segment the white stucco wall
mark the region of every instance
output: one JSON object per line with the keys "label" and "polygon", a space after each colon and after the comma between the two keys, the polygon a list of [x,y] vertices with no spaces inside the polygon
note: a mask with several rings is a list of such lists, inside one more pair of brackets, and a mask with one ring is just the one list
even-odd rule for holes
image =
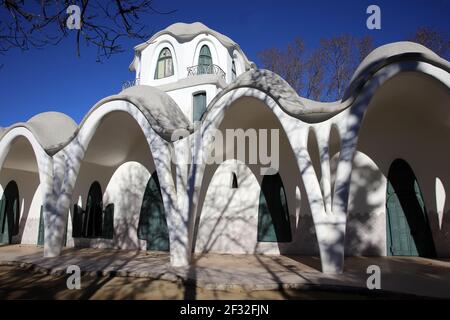
{"label": "white stucco wall", "polygon": [[[228,160],[220,165],[216,171],[209,185],[203,205],[198,228],[198,235],[196,239],[196,252],[242,253],[254,253],[258,250],[257,235],[258,209],[260,190],[258,182],[251,170],[246,165],[233,160]],[[238,189],[231,188],[232,178],[232,172],[236,173],[238,184]]]}
{"label": "white stucco wall", "polygon": [[[197,36],[189,42],[180,43],[170,35],[166,34],[159,37],[151,44],[141,52],[141,58],[139,63],[140,67],[140,71],[135,76],[140,79],[140,83],[146,85],[159,86],[174,82],[186,78],[188,73],[187,68],[198,65],[198,59],[200,50],[203,45],[208,45],[212,56],[213,64],[218,65],[227,75],[226,80],[228,84],[231,80],[231,57],[226,47],[221,44],[213,35],[201,34]],[[160,53],[165,47],[169,48],[172,54],[174,67],[174,75],[163,79],[154,79],[157,61]],[[236,60],[238,75],[243,72],[243,61],[241,55],[236,54]]]}
{"label": "white stucco wall", "polygon": [[206,85],[201,85],[179,89],[171,91],[167,91],[166,93],[173,98],[183,112],[190,121],[193,121],[193,95],[200,92],[206,92],[206,101],[208,105],[218,93],[220,90],[216,85],[210,84],[204,84]]}
{"label": "white stucco wall", "polygon": [[377,166],[368,156],[363,153],[358,151],[355,155],[353,163],[353,167],[349,197],[349,202],[346,231],[345,254],[349,256],[386,256],[386,240],[386,178],[382,173]]}
{"label": "white stucco wall", "polygon": [[[84,210],[89,189],[93,181],[98,181],[102,187],[104,208],[109,204],[114,204],[114,232],[113,239],[92,239],[78,238],[74,239],[75,246],[84,247],[129,249],[146,249],[146,242],[137,238],[137,231],[140,211],[145,190],[148,181],[151,175],[148,169],[138,162],[130,161],[121,165],[111,173],[111,169],[103,169],[99,166],[89,165],[84,164],[77,186],[75,194],[79,196],[73,198],[73,203],[78,203]],[[95,176],[96,180],[92,180]]]}
{"label": "white stucco wall", "polygon": [[[205,91],[207,95],[207,105],[216,96],[221,89],[217,83],[213,83],[219,81],[218,76],[212,83],[195,84],[186,87],[186,84],[180,85],[175,84],[180,80],[188,78],[188,68],[194,66],[198,65],[200,51],[203,45],[207,45],[211,51],[212,63],[220,67],[226,74],[223,84],[227,84],[233,81],[232,74],[232,63],[235,59],[236,71],[237,77],[245,71],[244,57],[235,49],[231,56],[226,47],[212,35],[206,34],[200,34],[189,42],[180,43],[170,35],[166,34],[159,37],[140,53],[140,57],[136,71],[136,78],[139,78],[139,84],[154,86],[160,88],[168,93],[175,101],[186,115],[188,119],[192,120],[192,94],[202,91]],[[171,49],[174,73],[172,76],[160,79],[155,79],[155,72],[159,55],[163,48]],[[167,85],[174,85],[174,87],[167,89]]]}
{"label": "white stucco wall", "polygon": [[[382,213],[375,221],[369,220],[360,229],[370,231],[374,240],[364,241],[360,246],[369,245],[378,239],[381,245],[374,246],[370,253],[382,255],[386,254],[385,243],[386,226],[385,221],[386,209],[385,205],[386,181],[392,162],[397,159],[402,159],[406,161],[414,172],[422,193],[438,257],[450,257],[450,233],[449,202],[445,200],[445,195],[450,189],[450,172],[448,164],[450,159],[449,144],[450,129],[447,125],[450,121],[449,105],[450,97],[450,92],[432,78],[415,72],[401,73],[392,79],[378,91],[368,108],[359,134],[358,145],[358,150],[365,155],[365,162],[369,161],[366,176],[371,175],[374,181],[359,189],[365,189],[366,200],[362,201],[358,210],[370,211],[383,209]],[[354,196],[358,185],[363,186],[363,182],[359,180],[352,181],[352,187]],[[362,248],[353,247],[350,252],[358,253]],[[436,189],[436,178],[441,181],[441,185]],[[436,204],[441,204],[439,209]]]}
{"label": "white stucco wall", "polygon": [[[103,198],[104,206],[113,203],[115,208],[114,213],[114,231],[113,240],[107,241],[113,248],[128,249],[139,249],[146,250],[146,240],[138,240],[137,233],[140,212],[145,191],[148,182],[150,178],[151,174],[144,166],[137,162],[126,162],[115,171],[105,190]],[[152,172],[155,170],[152,167]]]}
{"label": "white stucco wall", "polygon": [[[283,129],[274,115],[262,102],[255,99],[244,98],[239,100],[228,109],[220,126],[220,130],[239,128],[246,130],[251,128],[258,129],[266,128],[279,130],[279,172],[285,189],[291,225],[292,241],[287,243],[275,243],[263,242],[257,243],[257,225],[260,188],[263,177],[260,173],[261,164],[246,165],[242,164],[237,165],[233,158],[218,165],[207,165],[201,187],[198,229],[194,236],[196,240],[196,252],[203,252],[249,253],[318,255],[318,248],[315,230],[307,197],[291,146]],[[239,189],[230,189],[231,175],[232,170],[237,170]],[[269,153],[273,154],[274,150],[269,149]]]}

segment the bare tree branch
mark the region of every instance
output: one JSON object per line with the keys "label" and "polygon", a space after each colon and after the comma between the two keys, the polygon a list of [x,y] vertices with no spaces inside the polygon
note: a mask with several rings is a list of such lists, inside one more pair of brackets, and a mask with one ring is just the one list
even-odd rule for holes
{"label": "bare tree branch", "polygon": [[428,27],[419,27],[411,38],[410,40],[421,44],[430,49],[440,56],[445,58],[448,60],[450,57],[450,39],[448,35],[444,32]]}
{"label": "bare tree branch", "polygon": [[353,37],[349,35],[344,35],[321,40],[319,47],[315,49],[310,53],[306,52],[303,41],[297,37],[293,42],[288,44],[286,50],[280,50],[276,48],[267,49],[257,53],[262,63],[263,68],[271,70],[283,77],[300,95],[315,100],[336,100],[341,98],[350,80],[352,74],[358,65],[370,52],[373,48],[373,39],[368,36],[360,38]]}
{"label": "bare tree branch", "polygon": [[51,45],[56,45],[69,36],[72,30],[67,29],[66,23],[69,16],[66,11],[71,4],[79,6],[81,13],[80,17],[81,29],[72,32],[76,32],[76,55],[81,56],[81,45],[83,41],[87,45],[92,45],[97,48],[97,59],[110,57],[111,55],[122,51],[121,40],[128,38],[146,40],[150,37],[145,17],[154,14],[170,14],[176,11],[162,11],[155,8],[153,0],[118,0],[112,1],[90,0],[36,0],[32,1],[16,0],[0,0],[0,13],[2,17],[0,24],[0,54],[15,48],[26,50],[34,48],[41,48]]}
{"label": "bare tree branch", "polygon": [[307,61],[305,67],[305,78],[306,88],[305,97],[318,101],[321,100],[325,84],[324,83],[324,79],[325,73],[323,52],[317,48],[310,56]]}
{"label": "bare tree branch", "polygon": [[263,62],[263,67],[272,71],[278,74],[282,77],[298,92],[304,87],[302,76],[304,64],[302,60],[303,59],[304,43],[301,38],[297,37],[292,43],[289,43],[285,51],[281,51],[275,48],[267,49],[258,53],[258,58]]}

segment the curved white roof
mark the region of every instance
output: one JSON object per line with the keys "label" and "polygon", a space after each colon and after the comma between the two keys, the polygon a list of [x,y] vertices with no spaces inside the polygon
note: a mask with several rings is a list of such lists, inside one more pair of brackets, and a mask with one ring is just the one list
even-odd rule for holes
{"label": "curved white roof", "polygon": [[178,129],[184,129],[190,132],[194,131],[191,123],[186,117],[177,104],[168,94],[154,87],[143,85],[138,85],[127,88],[118,94],[106,97],[95,104],[84,118],[80,125],[80,128],[93,111],[105,103],[116,100],[126,101],[131,103],[137,107],[142,112],[149,122],[154,130],[163,138],[170,141],[173,132]]}
{"label": "curved white roof", "polygon": [[17,123],[7,128],[0,128],[0,139],[8,132],[17,127],[24,127],[31,131],[45,151],[50,155],[53,155],[63,148],[75,138],[78,133],[79,129],[94,110],[106,103],[114,100],[121,101],[127,101],[133,104],[142,112],[149,122],[154,130],[163,138],[170,142],[173,131],[179,129],[184,129],[193,133],[193,126],[173,99],[164,92],[154,87],[141,85],[128,88],[116,95],[109,96],[101,100],[94,105],[84,118],[79,126],[68,116],[59,112],[49,112],[41,113],[22,123]]}
{"label": "curved white roof", "polygon": [[422,45],[410,42],[397,42],[380,47],[372,51],[362,62],[356,70],[342,100],[331,102],[323,102],[315,101],[299,96],[297,92],[281,77],[277,74],[268,70],[263,69],[251,70],[246,72],[241,75],[214,98],[209,105],[203,117],[204,119],[209,110],[213,107],[217,100],[232,90],[245,87],[258,89],[266,93],[274,98],[285,112],[295,117],[300,118],[307,122],[313,122],[322,121],[340,112],[350,106],[361,92],[363,86],[377,71],[390,64],[397,62],[408,61],[416,63],[422,61],[438,66],[444,70],[450,71],[450,63]]}
{"label": "curved white roof", "polygon": [[350,84],[344,94],[343,100],[348,99],[353,92],[357,90],[357,86],[362,82],[366,81],[369,76],[386,65],[394,61],[408,60],[425,61],[441,66],[445,69],[449,70],[450,66],[448,61],[442,58],[426,47],[417,43],[405,41],[392,43],[375,48],[359,65],[356,69],[351,79]]}
{"label": "curved white roof", "polygon": [[57,112],[46,112],[35,115],[26,122],[21,123],[17,123],[0,131],[0,139],[8,132],[13,129],[19,127],[24,127],[30,130],[47,153],[51,155],[57,152],[76,136],[78,127],[73,119],[63,113]]}
{"label": "curved white roof", "polygon": [[[398,42],[377,48],[366,57],[355,71],[350,84],[342,100],[329,103],[314,101],[299,96],[295,90],[283,79],[278,75],[270,71],[261,69],[252,69],[242,74],[222,91],[212,100],[203,116],[204,119],[219,99],[232,90],[244,87],[261,90],[272,97],[286,113],[308,122],[316,122],[325,120],[351,106],[358,96],[364,94],[365,83],[378,80],[372,78],[380,69],[389,68],[389,64],[406,63],[413,66],[422,61],[440,68],[445,72],[450,72],[450,63],[425,47],[415,43],[407,42]],[[168,94],[154,87],[141,85],[128,88],[118,94],[107,97],[99,101],[88,113],[80,125],[80,128],[93,111],[105,103],[116,100],[128,101],[137,107],[145,116],[155,131],[163,138],[170,142],[172,133],[177,129],[183,129],[193,132],[193,124],[188,120],[175,101]],[[53,155],[70,142],[77,135],[79,127],[69,116],[58,112],[46,112],[37,115],[23,123],[18,123],[8,128],[0,128],[0,139],[9,131],[16,127],[26,127],[31,131],[48,154]],[[172,32],[182,39],[194,36],[189,32],[184,36],[182,32],[184,24],[176,24],[161,32]],[[203,30],[203,24],[193,24],[194,29]],[[224,37],[222,41],[231,41]]]}

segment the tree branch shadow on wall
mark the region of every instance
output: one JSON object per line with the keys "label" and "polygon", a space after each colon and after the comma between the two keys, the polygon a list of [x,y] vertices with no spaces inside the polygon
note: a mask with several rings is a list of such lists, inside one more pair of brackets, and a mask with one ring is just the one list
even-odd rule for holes
{"label": "tree branch shadow on wall", "polygon": [[[352,236],[350,240],[346,240],[346,245],[351,247],[358,246],[363,242],[363,235],[358,231],[361,225],[365,225],[368,229],[369,233],[372,229],[369,216],[365,214],[358,214],[355,216],[349,215],[348,219],[350,223],[347,226],[347,234]],[[291,256],[284,250],[286,246],[279,244],[280,253],[302,263],[309,264],[316,269],[320,261],[315,260],[311,261],[297,256]],[[352,141],[359,131],[359,122],[355,120],[356,125],[350,126],[348,135],[343,138],[343,145],[351,145]],[[129,234],[130,230],[137,233],[136,222],[120,222],[118,229],[118,234]],[[274,84],[268,83],[268,91],[284,95],[288,95],[293,94],[287,89],[279,84]],[[367,199],[368,193],[372,191],[367,189],[363,182],[356,187],[358,188],[355,192],[355,198],[363,200]],[[342,153],[340,159],[345,162],[353,162],[353,153],[351,147],[342,148]],[[274,273],[261,256],[255,255],[259,262],[272,276],[276,280],[278,276]],[[361,120],[364,114],[364,110],[355,108],[350,114]],[[190,299],[196,299],[195,283],[193,287],[194,292],[186,289],[185,294],[185,298]],[[376,247],[369,244],[359,250],[363,252],[372,252],[376,255]],[[189,270],[194,275],[196,271],[195,266],[197,261],[203,256],[201,255],[195,258]],[[362,93],[362,104],[370,102],[370,93]],[[171,194],[161,183],[161,192],[168,195],[169,201],[175,201],[171,198]],[[445,213],[443,227],[448,226],[446,230],[450,227],[449,215]],[[335,195],[344,198],[348,197],[345,190],[337,190]],[[122,239],[118,240],[122,243],[128,243],[133,244],[133,240],[126,236]],[[208,241],[207,246],[211,247],[216,243],[217,239],[212,238]],[[377,177],[373,177],[368,170],[364,178],[369,179],[377,179]],[[216,209],[223,214],[226,210],[227,206]],[[217,231],[220,221],[219,219],[212,230]],[[228,239],[238,245],[240,245],[238,239]],[[302,188],[302,204],[307,198],[305,194],[305,197]],[[175,231],[174,241],[181,241],[177,236]],[[296,225],[294,232],[298,232],[300,226]],[[195,250],[195,245],[196,233],[194,233],[194,243],[193,247]],[[324,201],[320,199],[309,199],[312,201]],[[189,225],[189,221],[183,221],[184,225]],[[128,190],[131,195],[134,191]],[[196,224],[199,224],[200,215]],[[331,253],[336,255],[340,252]],[[287,266],[285,270],[290,270]],[[68,257],[66,261],[71,260]],[[115,260],[112,258],[111,263]],[[95,256],[91,257],[95,260]],[[284,267],[280,263],[280,267]],[[350,237],[345,238],[350,239]]]}

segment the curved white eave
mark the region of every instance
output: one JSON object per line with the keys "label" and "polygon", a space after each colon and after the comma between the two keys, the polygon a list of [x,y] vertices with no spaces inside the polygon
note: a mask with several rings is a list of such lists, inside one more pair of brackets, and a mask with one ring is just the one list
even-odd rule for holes
{"label": "curved white eave", "polygon": [[[273,98],[280,106],[284,112],[305,122],[313,123],[324,121],[350,107],[358,97],[364,95],[372,85],[378,85],[399,72],[406,71],[416,71],[431,75],[450,88],[450,63],[423,46],[409,42],[402,42],[385,45],[376,49],[364,59],[355,72],[351,82],[342,100],[333,102],[320,102],[300,97],[290,85],[278,75],[268,70],[250,70],[240,76],[223,90],[212,100],[202,118],[204,119],[217,102],[229,92],[241,88],[251,88],[259,90]],[[24,127],[32,133],[48,155],[52,156],[72,141],[85,121],[94,110],[105,103],[116,100],[126,101],[136,106],[145,116],[153,128],[160,136],[169,141],[174,130],[181,129],[193,132],[193,126],[178,106],[165,92],[149,86],[135,86],[125,90],[118,94],[104,98],[92,107],[79,126],[71,125],[65,134],[55,136],[51,134],[58,126],[53,127],[49,131],[45,126],[45,117],[39,121],[39,125],[33,124],[35,116],[27,122],[15,124],[8,128],[0,128],[0,140],[10,131],[18,127]]]}
{"label": "curved white eave", "polygon": [[450,88],[450,63],[430,50],[418,44],[407,42],[400,42],[383,46],[376,49],[364,59],[355,72],[342,100],[331,102],[320,102],[301,97],[297,93],[287,82],[278,75],[268,70],[261,69],[248,71],[240,76],[211,101],[202,119],[205,119],[207,114],[221,98],[229,92],[241,88],[248,88],[260,90],[275,100],[280,106],[284,112],[305,122],[312,123],[324,121],[350,107],[358,97],[365,95],[372,85],[378,85],[401,71],[416,71],[431,75]]}
{"label": "curved white eave", "polygon": [[8,128],[8,130],[4,133],[0,139],[0,168],[2,168],[7,157],[10,151],[11,146],[16,139],[21,137],[25,138],[29,142],[34,153],[37,165],[40,182],[45,184],[45,188],[48,188],[47,179],[50,176],[48,162],[51,158],[44,149],[41,144],[37,139],[36,136],[28,127],[19,125],[14,127]]}
{"label": "curved white eave", "polygon": [[177,104],[171,97],[164,92],[154,87],[143,85],[138,85],[126,89],[116,95],[109,96],[101,100],[94,105],[83,119],[79,127],[80,129],[92,113],[101,106],[108,102],[117,101],[125,101],[135,106],[145,117],[152,127],[155,132],[167,141],[170,141],[172,134],[175,130],[183,129],[189,132],[193,132],[193,125],[186,117]]}
{"label": "curved white eave", "polygon": [[15,128],[25,128],[30,131],[48,155],[52,156],[69,144],[78,134],[81,128],[93,112],[101,106],[109,102],[116,101],[125,101],[135,106],[137,110],[143,114],[154,130],[160,136],[167,141],[170,141],[173,132],[179,129],[183,129],[189,132],[193,132],[193,127],[191,123],[184,114],[173,99],[164,92],[156,88],[148,86],[134,86],[124,90],[118,94],[106,97],[95,104],[85,116],[78,127],[73,120],[69,121],[61,119],[64,124],[63,126],[58,126],[58,118],[47,117],[48,113],[40,114],[32,118],[27,122],[16,123],[0,132],[0,141],[9,132]]}

